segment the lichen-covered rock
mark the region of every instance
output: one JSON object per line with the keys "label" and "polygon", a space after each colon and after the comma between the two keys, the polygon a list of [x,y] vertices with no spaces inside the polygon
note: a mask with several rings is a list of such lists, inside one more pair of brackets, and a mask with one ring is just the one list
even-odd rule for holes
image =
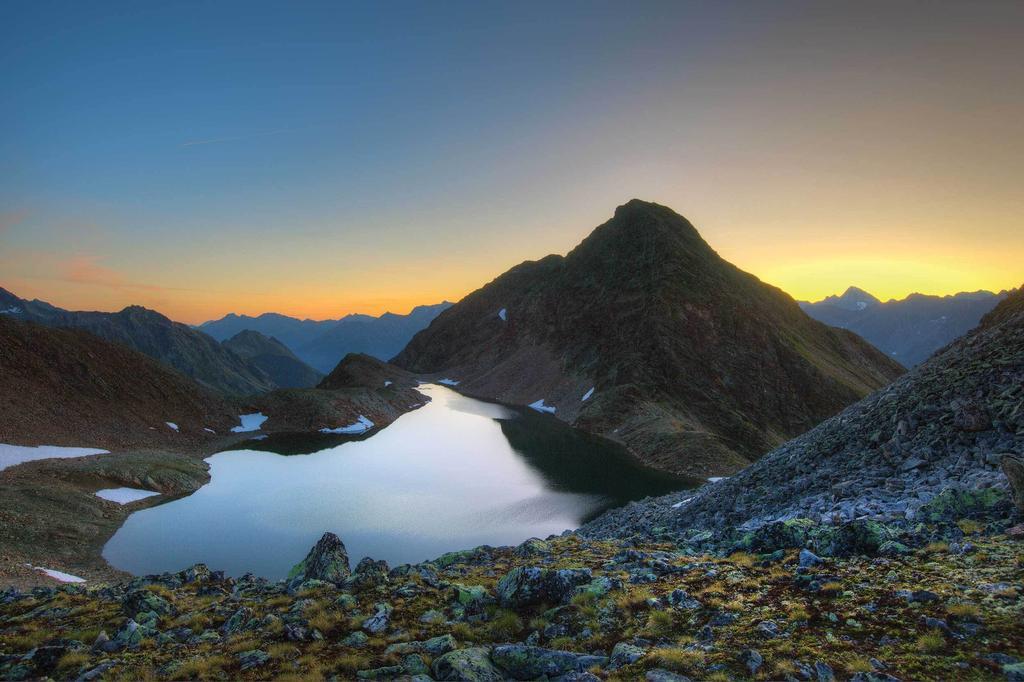
{"label": "lichen-covered rock", "polygon": [[645,682],[692,682],[691,678],[663,669],[655,669],[647,672],[645,676]]}
{"label": "lichen-covered rock", "polygon": [[613,648],[611,655],[609,666],[610,669],[616,669],[633,663],[637,661],[645,655],[645,650],[635,645],[625,642],[619,642]]}
{"label": "lichen-covered rock", "polygon": [[744,540],[741,548],[763,553],[772,552],[779,549],[800,549],[808,546],[811,541],[813,531],[817,525],[813,520],[805,518],[799,518],[765,524],[749,534]]}
{"label": "lichen-covered rock", "polygon": [[372,588],[385,585],[389,582],[389,568],[386,561],[372,559],[366,556],[357,565],[350,576],[343,581],[344,588],[356,590]]}
{"label": "lichen-covered rock", "polygon": [[533,680],[563,675],[572,672],[580,672],[594,665],[600,665],[607,662],[606,658],[527,645],[514,644],[495,647],[491,653],[491,660],[515,680]]}
{"label": "lichen-covered rock", "polygon": [[270,658],[268,654],[261,650],[247,650],[236,655],[240,663],[241,670],[245,671],[253,668],[262,666],[268,662]]}
{"label": "lichen-covered rock", "polygon": [[131,592],[124,598],[124,612],[129,616],[135,616],[138,614],[152,611],[160,615],[170,615],[174,613],[173,607],[166,599],[147,589],[139,589]]}
{"label": "lichen-covered rock", "polygon": [[433,662],[432,669],[435,679],[442,681],[475,682],[505,682],[506,676],[491,662],[489,649],[483,647],[472,647],[452,651],[438,658]]}
{"label": "lichen-covered rock", "polygon": [[823,532],[818,535],[815,542],[817,551],[827,556],[840,557],[859,554],[866,555],[876,555],[883,544],[898,537],[898,533],[884,524],[876,521],[859,519]]}
{"label": "lichen-covered rock", "polygon": [[1024,457],[1017,455],[1007,454],[1002,457],[1001,463],[1002,469],[1009,482],[1013,498],[1017,507],[1020,512],[1024,513]]}
{"label": "lichen-covered rock", "polygon": [[590,569],[552,569],[533,566],[519,566],[508,572],[499,582],[496,589],[499,600],[503,606],[522,606],[543,603],[559,604],[568,602],[575,593],[577,587],[590,582],[593,576]]}
{"label": "lichen-covered rock", "polygon": [[242,606],[228,619],[224,623],[220,629],[221,633],[225,635],[231,635],[238,632],[253,618],[254,614],[250,608]]}
{"label": "lichen-covered rock", "polygon": [[362,627],[365,631],[375,635],[382,632],[388,628],[393,607],[389,604],[385,603],[379,603],[375,605],[375,613],[363,622]]}
{"label": "lichen-covered rock", "polygon": [[933,523],[953,523],[961,519],[974,515],[987,513],[996,508],[1007,499],[1004,491],[993,488],[971,489],[962,489],[949,487],[921,508],[920,515],[922,520]]}
{"label": "lichen-covered rock", "polygon": [[445,634],[423,641],[415,641],[394,643],[388,646],[385,653],[393,653],[401,655],[413,653],[427,653],[433,657],[437,657],[445,654],[453,650],[457,647],[457,643],[453,636],[449,634]]}
{"label": "lichen-covered rock", "polygon": [[351,574],[348,554],[343,542],[334,533],[326,532],[303,560],[291,569],[288,575],[289,584],[300,585],[303,581],[314,579],[339,585],[343,584],[345,580]]}

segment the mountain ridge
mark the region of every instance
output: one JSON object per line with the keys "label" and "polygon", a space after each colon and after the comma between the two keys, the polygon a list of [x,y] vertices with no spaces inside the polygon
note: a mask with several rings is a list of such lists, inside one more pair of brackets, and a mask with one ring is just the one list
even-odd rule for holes
{"label": "mountain ridge", "polygon": [[[517,265],[442,313],[392,361],[407,370],[459,380],[458,390],[474,396],[525,405],[537,402],[572,424],[625,443],[643,462],[681,474],[710,475],[736,471],[787,437],[800,432],[897,375],[900,369],[852,333],[827,327],[808,318],[788,295],[721,259],[687,220],[665,206],[634,200],[617,208],[614,215],[564,256],[552,255]],[[734,343],[759,352],[731,353],[717,348]],[[758,385],[757,392],[745,387],[747,381]]]}
{"label": "mountain ridge", "polygon": [[983,290],[941,296],[916,293],[912,293],[902,299],[893,299],[883,302],[865,291],[851,286],[840,296],[833,295],[816,302],[800,301],[799,305],[807,314],[824,323],[853,331],[905,366],[912,367],[922,362],[936,351],[974,328],[984,315],[1008,295],[1008,290],[995,293]]}
{"label": "mountain ridge", "polygon": [[82,329],[106,340],[122,344],[160,361],[213,390],[232,395],[249,395],[273,390],[276,386],[267,374],[209,336],[184,324],[175,322],[158,312],[136,305],[130,305],[117,312],[69,311],[41,301],[26,301],[5,290],[0,288],[0,309],[18,308],[17,312],[5,313],[12,319],[32,321],[46,326]]}
{"label": "mountain ridge", "polygon": [[278,339],[301,360],[322,374],[327,374],[349,353],[365,353],[385,361],[402,349],[414,333],[426,326],[437,314],[453,304],[447,301],[436,304],[415,306],[405,315],[388,312],[376,317],[369,315],[353,313],[337,319],[321,320],[301,319],[273,312],[252,316],[230,313],[221,318],[205,322],[195,327],[222,342],[243,330],[255,331]]}

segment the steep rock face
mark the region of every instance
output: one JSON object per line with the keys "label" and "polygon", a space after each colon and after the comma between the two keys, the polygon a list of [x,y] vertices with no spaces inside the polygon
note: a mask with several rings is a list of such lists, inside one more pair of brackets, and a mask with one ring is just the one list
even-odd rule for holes
{"label": "steep rock face", "polygon": [[800,433],[898,375],[901,368],[852,333],[827,327],[807,317],[788,295],[723,261],[704,241],[689,222],[666,207],[636,200],[625,205],[565,257],[553,256],[517,266],[440,315],[427,329],[419,333],[392,362],[409,370],[452,378],[468,394],[514,403],[553,407],[557,416],[590,431],[624,442],[644,462],[671,471],[702,476],[736,471],[787,438]]}
{"label": "steep rock face", "polygon": [[322,379],[322,375],[302,361],[283,344],[275,338],[266,336],[258,332],[245,330],[240,332],[221,344],[248,361],[267,374],[274,384],[282,388],[303,388],[315,386]]}
{"label": "steep rock face", "polygon": [[[169,368],[129,348],[103,340],[84,331],[50,328],[28,322],[16,322],[0,316],[0,443],[83,445],[115,448],[127,445],[184,446],[213,437],[205,428],[222,431],[237,423],[237,410],[224,399]],[[165,422],[174,423],[178,430],[171,429]]]}
{"label": "steep rock face", "polygon": [[614,510],[584,527],[581,532],[596,536],[619,536],[633,532],[643,534],[653,528],[722,530],[730,527],[757,528],[774,522],[807,519],[813,522],[840,523],[856,519],[913,524],[942,512],[943,508],[958,508],[963,513],[971,507],[1005,502],[1015,462],[1024,454],[1024,291],[1018,289],[983,319],[981,326],[893,383],[776,450],[730,479],[705,486],[697,493],[680,493]]}
{"label": "steep rock face", "polygon": [[275,389],[275,383],[261,370],[208,336],[183,324],[174,322],[157,312],[138,306],[130,306],[116,313],[75,311],[68,311],[41,301],[25,301],[0,288],[0,309],[15,310],[4,314],[9,318],[30,321],[49,326],[82,329],[108,341],[124,345],[162,362],[214,390],[233,395],[247,395]]}
{"label": "steep rock face", "polygon": [[974,328],[982,317],[1006,297],[1007,292],[995,293],[986,291],[966,292],[948,296],[936,296],[912,294],[904,299],[882,302],[870,294],[851,286],[842,296],[830,296],[816,303],[800,302],[801,307],[812,317],[824,323],[853,331],[905,366],[912,367],[924,361],[934,352]]}

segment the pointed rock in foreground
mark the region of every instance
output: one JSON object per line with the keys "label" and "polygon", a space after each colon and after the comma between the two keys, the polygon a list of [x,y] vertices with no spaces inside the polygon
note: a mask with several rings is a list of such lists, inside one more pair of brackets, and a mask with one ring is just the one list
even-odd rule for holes
{"label": "pointed rock in foreground", "polygon": [[338,584],[342,583],[351,573],[348,554],[344,544],[338,536],[330,532],[325,532],[316,545],[312,548],[303,561],[293,567],[289,573],[288,578],[290,583],[299,583],[313,579]]}

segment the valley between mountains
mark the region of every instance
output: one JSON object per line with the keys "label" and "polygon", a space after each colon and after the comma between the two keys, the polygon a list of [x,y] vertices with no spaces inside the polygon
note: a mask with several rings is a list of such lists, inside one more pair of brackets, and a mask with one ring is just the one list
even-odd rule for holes
{"label": "valley between mountains", "polygon": [[[522,263],[457,302],[417,307],[408,315],[360,316],[317,322],[274,315],[225,317],[193,328],[134,305],[116,313],[70,311],[0,291],[0,586],[0,679],[650,680],[1024,680],[1024,290],[884,303],[855,288],[819,303],[802,303],[722,259],[687,220],[666,206],[632,199],[570,252]],[[437,465],[454,490],[482,490],[479,510],[513,488],[526,492],[499,508],[522,525],[573,519],[549,536],[465,547],[451,528],[443,551],[406,564],[351,553],[365,528],[384,528],[372,518],[347,537],[320,526],[285,578],[191,562],[136,576],[107,562],[104,547],[127,525],[223,492],[224,462],[313,467],[322,500],[290,499],[315,511],[328,502],[331,475],[344,477],[346,456],[385,482],[365,494],[386,507],[423,517],[432,500],[371,447],[411,449],[406,433],[445,450],[445,437],[499,444],[501,475],[488,476],[480,455]],[[485,515],[456,491],[438,507]],[[225,516],[245,516],[244,493],[219,507]],[[275,553],[275,545],[257,539],[245,551]]]}

